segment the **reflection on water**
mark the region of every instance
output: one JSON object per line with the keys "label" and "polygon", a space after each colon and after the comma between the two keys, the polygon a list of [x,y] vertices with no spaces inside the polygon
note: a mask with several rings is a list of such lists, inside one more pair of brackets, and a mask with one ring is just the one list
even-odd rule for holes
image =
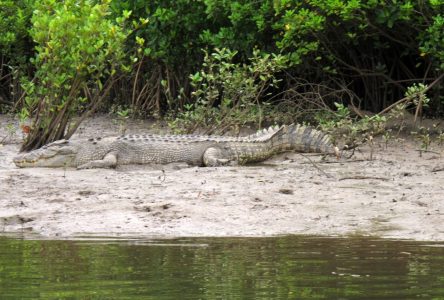
{"label": "reflection on water", "polygon": [[151,240],[128,239],[122,240],[111,239],[45,240],[23,240],[18,238],[0,237],[0,299],[204,299],[364,299],[444,299],[444,243],[427,243],[404,241],[379,240],[368,238],[331,238],[284,236],[269,238],[210,238]]}

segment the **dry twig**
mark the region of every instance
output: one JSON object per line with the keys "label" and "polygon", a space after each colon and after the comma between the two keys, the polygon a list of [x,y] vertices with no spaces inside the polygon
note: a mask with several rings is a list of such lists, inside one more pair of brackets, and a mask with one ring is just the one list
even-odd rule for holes
{"label": "dry twig", "polygon": [[363,180],[369,179],[378,180],[388,181],[391,179],[384,177],[378,177],[370,176],[360,175],[357,175],[353,176],[347,176],[339,178],[339,181],[352,179]]}
{"label": "dry twig", "polygon": [[323,174],[329,178],[334,178],[333,176],[327,173],[323,170],[312,160],[307,156],[300,153],[298,153],[302,156],[308,160],[309,160],[310,163]]}

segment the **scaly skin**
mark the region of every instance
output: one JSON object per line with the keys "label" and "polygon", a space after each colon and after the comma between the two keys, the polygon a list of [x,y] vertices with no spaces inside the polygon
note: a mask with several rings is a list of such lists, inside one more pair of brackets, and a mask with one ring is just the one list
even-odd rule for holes
{"label": "scaly skin", "polygon": [[274,127],[246,137],[203,136],[197,135],[131,135],[83,140],[60,140],[28,153],[23,153],[14,158],[14,163],[19,167],[75,167],[79,169],[94,168],[113,168],[118,165],[131,164],[164,164],[176,162],[183,162],[190,165],[207,166],[216,166],[236,163],[243,164],[265,160],[278,153],[288,151],[311,152],[330,154],[337,154],[337,149],[331,144],[327,135],[310,127],[292,124],[288,126]]}

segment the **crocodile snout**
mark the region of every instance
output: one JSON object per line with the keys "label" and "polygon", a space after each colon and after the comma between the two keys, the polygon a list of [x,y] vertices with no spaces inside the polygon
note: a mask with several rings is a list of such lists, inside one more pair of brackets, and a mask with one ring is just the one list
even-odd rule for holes
{"label": "crocodile snout", "polygon": [[26,163],[27,164],[31,164],[35,162],[35,160],[33,160],[27,159],[25,155],[23,154],[19,155],[17,155],[17,156],[13,158],[13,161],[17,167],[24,167]]}

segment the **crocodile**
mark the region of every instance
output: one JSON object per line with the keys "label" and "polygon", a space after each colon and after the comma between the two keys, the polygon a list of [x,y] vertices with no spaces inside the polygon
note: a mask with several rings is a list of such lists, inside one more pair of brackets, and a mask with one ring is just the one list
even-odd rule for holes
{"label": "crocodile", "polygon": [[59,140],[27,153],[22,153],[13,159],[17,167],[74,167],[78,169],[101,168],[114,168],[119,165],[132,164],[165,164],[179,162],[200,166],[216,166],[238,164],[244,164],[263,161],[278,153],[289,151],[312,152],[337,155],[339,149],[331,143],[328,135],[311,127],[298,124],[275,126],[244,137],[217,136],[207,135],[176,135],[136,134],[113,137],[93,138],[86,140]]}

